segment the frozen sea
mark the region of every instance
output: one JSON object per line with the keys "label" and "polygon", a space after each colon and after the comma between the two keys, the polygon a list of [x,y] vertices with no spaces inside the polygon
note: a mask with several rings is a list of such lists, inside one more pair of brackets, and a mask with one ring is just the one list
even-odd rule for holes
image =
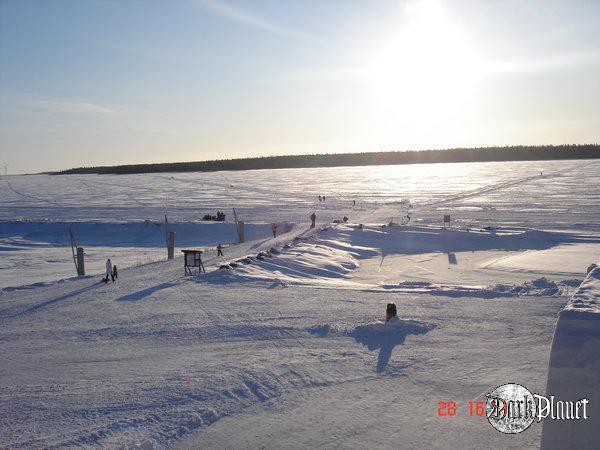
{"label": "frozen sea", "polygon": [[[346,216],[354,223],[378,223],[399,222],[409,213],[413,225],[441,226],[443,214],[451,214],[452,227],[463,229],[489,226],[516,229],[558,230],[597,234],[600,230],[600,161],[584,160],[375,166],[218,172],[166,173],[130,175],[24,175],[1,177],[0,182],[0,288],[45,282],[73,276],[74,270],[69,242],[69,227],[73,230],[79,245],[86,249],[87,273],[101,273],[107,257],[125,267],[165,259],[163,218],[166,212],[177,235],[177,247],[209,247],[236,241],[232,209],[236,209],[239,219],[246,221],[248,238],[269,235],[271,223],[306,224],[313,210],[317,215],[317,223],[326,223]],[[214,214],[218,209],[227,213],[227,225],[217,227],[200,219],[206,214]],[[324,202],[317,201],[320,194],[327,198]]]}

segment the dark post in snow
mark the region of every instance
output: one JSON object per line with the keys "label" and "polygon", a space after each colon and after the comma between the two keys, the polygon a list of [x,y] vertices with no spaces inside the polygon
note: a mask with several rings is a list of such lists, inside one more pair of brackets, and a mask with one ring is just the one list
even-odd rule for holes
{"label": "dark post in snow", "polygon": [[175,232],[171,231],[168,233],[167,240],[167,247],[168,259],[170,260],[174,258],[175,237]]}
{"label": "dark post in snow", "polygon": [[233,208],[233,212],[237,235],[238,233],[238,242],[242,244],[245,240],[244,229],[244,222],[239,220],[238,219],[237,214],[235,208]]}
{"label": "dark post in snow", "polygon": [[71,247],[73,259],[76,270],[78,276],[85,276],[84,255],[84,249],[78,246],[77,242],[71,228],[69,228],[70,239],[71,243]]}
{"label": "dark post in snow", "polygon": [[238,221],[238,230],[239,242],[241,243],[245,242],[245,238],[244,221]]}
{"label": "dark post in snow", "polygon": [[84,254],[84,249],[81,247],[77,247],[77,265],[76,263],[77,272],[78,276],[83,276],[85,275]]}

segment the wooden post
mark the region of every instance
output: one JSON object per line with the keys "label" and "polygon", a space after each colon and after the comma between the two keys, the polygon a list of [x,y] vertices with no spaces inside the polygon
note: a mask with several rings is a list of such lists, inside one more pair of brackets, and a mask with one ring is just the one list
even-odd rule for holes
{"label": "wooden post", "polygon": [[443,217],[444,228],[449,227],[450,227],[450,223],[451,217],[449,214],[445,214]]}
{"label": "wooden post", "polygon": [[244,227],[245,227],[244,221],[238,221],[238,230],[239,242],[241,243],[245,242],[245,231]]}
{"label": "wooden post", "polygon": [[81,247],[77,247],[77,270],[78,276],[83,276],[85,275],[84,254],[84,249]]}
{"label": "wooden post", "polygon": [[175,237],[175,232],[171,231],[168,233],[167,242],[167,247],[168,259],[170,260],[174,258]]}

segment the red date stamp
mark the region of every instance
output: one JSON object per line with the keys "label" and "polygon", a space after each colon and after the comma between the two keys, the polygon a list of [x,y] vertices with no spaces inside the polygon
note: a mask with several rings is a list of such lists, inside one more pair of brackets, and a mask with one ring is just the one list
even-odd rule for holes
{"label": "red date stamp", "polygon": [[[438,402],[437,413],[437,417],[453,417],[459,414],[459,405],[454,401],[448,401],[444,402]],[[486,416],[485,403],[484,401],[470,401],[463,405],[462,405],[469,416],[475,416],[484,417]]]}

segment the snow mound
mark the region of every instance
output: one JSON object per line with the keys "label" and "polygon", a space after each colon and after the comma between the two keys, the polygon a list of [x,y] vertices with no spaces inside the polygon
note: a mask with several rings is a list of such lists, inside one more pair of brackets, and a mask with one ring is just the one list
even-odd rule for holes
{"label": "snow mound", "polygon": [[540,278],[517,285],[496,284],[487,288],[495,292],[504,293],[516,296],[551,296],[564,295],[568,293],[570,287],[581,282],[581,280],[567,280],[556,282],[542,277]]}
{"label": "snow mound", "polygon": [[270,289],[285,287],[291,284],[312,284],[330,280],[338,280],[346,278],[350,273],[360,267],[357,258],[366,253],[376,253],[375,249],[353,247],[350,243],[339,240],[328,240],[324,242],[312,235],[300,236],[292,243],[279,248],[273,248],[268,252],[262,252],[242,259],[242,264],[235,264],[229,263],[220,265],[224,269],[234,269],[214,272],[205,277],[207,282],[214,283],[220,283],[237,282],[246,280],[271,282]]}
{"label": "snow mound", "polygon": [[414,320],[401,319],[387,322],[379,320],[356,326],[354,329],[347,331],[348,335],[353,337],[358,341],[362,341],[371,336],[377,336],[396,337],[401,335],[416,334],[424,334],[436,327],[431,323],[421,322]]}
{"label": "snow mound", "polygon": [[385,284],[380,286],[387,291],[407,292],[418,294],[424,294],[437,296],[491,298],[508,297],[537,296],[558,296],[567,295],[572,289],[573,284],[580,280],[567,280],[556,282],[543,278],[525,282],[521,284],[497,284],[483,287],[475,286],[463,286],[436,284],[430,282],[412,281],[403,281],[395,285]]}
{"label": "snow mound", "polygon": [[[357,343],[364,345],[370,351],[379,350],[376,368],[376,373],[382,373],[386,371],[393,351],[396,346],[403,344],[409,335],[422,335],[432,330],[435,326],[434,324],[410,320],[401,320],[387,322],[377,321],[357,326],[352,330],[348,331],[347,335],[353,337]],[[404,366],[402,366],[400,372],[402,375]]]}

